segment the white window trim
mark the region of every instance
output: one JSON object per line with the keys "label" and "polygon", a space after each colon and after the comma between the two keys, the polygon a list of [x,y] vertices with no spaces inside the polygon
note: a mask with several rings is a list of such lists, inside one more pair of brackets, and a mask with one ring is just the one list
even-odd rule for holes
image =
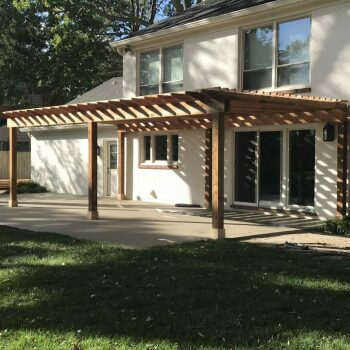
{"label": "white window trim", "polygon": [[[179,164],[179,160],[174,162],[172,159],[172,135],[177,135],[179,139],[178,151],[180,148],[180,138],[179,133],[175,132],[158,132],[156,133],[142,133],[139,138],[140,148],[140,160],[139,164],[142,165],[175,165],[175,166]],[[155,142],[156,136],[167,136],[167,160],[155,160]],[[145,160],[145,144],[144,140],[146,136],[150,136],[151,138],[150,156],[151,160]]]}
{"label": "white window trim", "polygon": [[[295,64],[278,65],[278,33],[277,26],[279,23],[283,23],[306,18],[310,18],[310,37],[312,32],[312,16],[309,12],[303,15],[287,17],[282,19],[277,19],[266,22],[262,22],[256,25],[241,27],[240,32],[240,42],[239,49],[240,47],[239,62],[239,79],[238,84],[240,89],[243,90],[244,88],[243,79],[244,69],[245,47],[245,31],[252,29],[256,29],[262,27],[269,26],[273,26],[273,43],[272,47],[273,51],[272,72],[272,86],[262,89],[258,91],[272,91],[295,90],[309,88],[311,87],[311,58],[309,56],[309,61],[297,63],[298,64],[309,63],[310,67],[309,72],[309,84],[302,84],[286,85],[279,87],[277,83],[278,78],[277,73],[278,67],[297,65]],[[311,37],[310,39],[309,48],[310,56],[311,56]],[[270,69],[267,66],[266,69]]]}
{"label": "white window trim", "polygon": [[[163,58],[164,56],[163,51],[168,48],[174,48],[172,47],[182,46],[184,51],[184,44],[183,42],[179,42],[177,43],[173,43],[165,46],[157,47],[138,52],[137,57],[137,91],[139,96],[141,96],[141,88],[156,85],[156,84],[141,85],[141,55],[145,53],[156,52],[154,51],[159,51],[160,56],[160,64],[159,77],[158,88],[159,94],[163,93],[163,84],[177,83],[184,82],[184,78],[183,80],[171,81],[163,81],[164,79],[164,71]],[[183,67],[183,72],[184,70],[184,65]],[[183,53],[183,57],[184,59],[184,55]]]}

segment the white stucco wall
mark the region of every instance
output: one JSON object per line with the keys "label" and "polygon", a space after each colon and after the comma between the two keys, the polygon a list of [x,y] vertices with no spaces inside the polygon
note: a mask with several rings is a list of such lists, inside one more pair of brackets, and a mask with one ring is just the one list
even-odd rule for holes
{"label": "white stucco wall", "polygon": [[127,53],[123,58],[123,96],[124,98],[128,98],[135,97],[137,94],[137,74],[138,70],[137,67],[137,56],[133,53]]}
{"label": "white stucco wall", "polygon": [[142,133],[129,133],[127,136],[127,161],[126,178],[127,188],[126,192],[127,198],[144,201],[174,204],[178,203],[195,204],[204,205],[204,153],[205,131],[201,130],[181,130],[178,132],[179,138],[179,168],[175,170],[169,169],[139,169],[140,157],[139,149]]}
{"label": "white stucco wall", "polygon": [[[57,193],[70,193],[76,195],[86,195],[88,192],[88,152],[87,127],[80,127],[78,128],[54,129],[42,131],[38,130],[31,131],[32,149],[31,163],[32,165],[32,179],[37,182],[45,186],[51,191]],[[98,127],[98,144],[101,148],[101,154],[98,158],[98,195],[103,196],[103,184],[104,180],[103,171],[103,157],[104,153],[103,144],[103,140],[117,140],[117,129],[114,125],[107,127]]]}
{"label": "white stucco wall", "polygon": [[238,75],[238,29],[234,28],[228,30],[212,33],[193,36],[184,40],[184,89],[189,90],[212,87],[229,87],[236,88]]}
{"label": "white stucco wall", "polygon": [[350,0],[345,3],[312,11],[311,55],[311,71],[312,95],[331,97],[350,100],[350,66],[349,62],[350,52]]}

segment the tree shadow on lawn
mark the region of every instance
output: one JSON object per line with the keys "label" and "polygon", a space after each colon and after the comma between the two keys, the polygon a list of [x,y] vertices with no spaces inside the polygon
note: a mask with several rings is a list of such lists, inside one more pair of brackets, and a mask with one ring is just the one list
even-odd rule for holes
{"label": "tree shadow on lawn", "polygon": [[[123,336],[131,337],[137,341],[153,341],[157,339],[175,342],[181,347],[212,346],[256,346],[273,341],[287,342],[290,337],[305,332],[319,332],[323,335],[348,338],[350,330],[350,265],[348,260],[334,259],[295,253],[227,240],[219,242],[203,241],[140,251],[124,250],[112,245],[77,240],[60,235],[32,233],[26,231],[14,230],[14,235],[6,234],[13,244],[34,240],[32,246],[22,252],[21,258],[17,261],[18,255],[2,259],[1,269],[19,270],[14,276],[0,285],[0,294],[6,300],[13,296],[14,303],[0,303],[0,329],[19,330],[23,329],[52,331],[64,333],[82,330],[82,334],[95,337],[102,336],[113,339]],[[50,255],[57,257],[71,262],[63,265],[47,260]],[[0,239],[0,245],[4,245],[4,239]],[[38,257],[35,248],[40,250]],[[33,260],[26,261],[27,256]]]}

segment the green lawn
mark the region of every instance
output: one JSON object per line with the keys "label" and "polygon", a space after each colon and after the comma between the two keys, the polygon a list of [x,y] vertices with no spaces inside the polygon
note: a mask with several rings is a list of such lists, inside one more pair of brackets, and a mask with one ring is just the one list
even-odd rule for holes
{"label": "green lawn", "polygon": [[254,245],[244,244],[230,240],[219,242],[199,242],[137,251],[123,250],[114,245],[81,241],[60,235],[45,234],[0,227],[0,349],[12,350],[32,349],[43,350],[70,349],[78,342],[85,350],[98,349],[272,349],[350,349],[350,260],[310,255]]}

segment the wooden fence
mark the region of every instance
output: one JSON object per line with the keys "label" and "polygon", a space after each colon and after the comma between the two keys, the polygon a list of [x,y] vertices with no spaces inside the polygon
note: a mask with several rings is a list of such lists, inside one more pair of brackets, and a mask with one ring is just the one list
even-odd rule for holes
{"label": "wooden fence", "polygon": [[[20,179],[30,179],[31,177],[31,153],[29,152],[24,152],[18,151],[17,154],[17,178]],[[9,163],[9,152],[7,151],[0,151],[0,179],[8,179],[9,177],[8,165]]]}

